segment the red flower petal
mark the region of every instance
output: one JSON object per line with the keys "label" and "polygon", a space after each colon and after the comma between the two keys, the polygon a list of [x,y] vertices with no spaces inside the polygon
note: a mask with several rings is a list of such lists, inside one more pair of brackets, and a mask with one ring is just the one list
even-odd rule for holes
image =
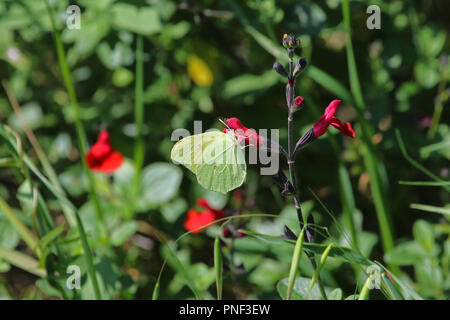
{"label": "red flower petal", "polygon": [[199,198],[197,201],[197,206],[208,210],[214,213],[215,217],[216,220],[224,217],[225,215],[224,211],[222,210],[212,208],[205,198]]}
{"label": "red flower petal", "polygon": [[250,145],[257,146],[261,144],[261,137],[253,130],[247,128],[241,123],[239,119],[235,118],[228,118],[230,119],[226,119],[226,122],[229,127],[234,130],[236,135],[244,139],[246,145]]}
{"label": "red flower petal", "polygon": [[239,119],[235,118],[230,118],[225,120],[228,126],[232,129],[236,130],[240,129],[245,131],[248,129],[244,126],[243,126]]}
{"label": "red flower petal", "polygon": [[113,149],[109,142],[109,134],[106,130],[102,130],[98,136],[98,141],[93,145],[85,156],[85,160],[87,165],[91,170],[106,173],[112,173],[120,167],[123,162],[123,155]]}
{"label": "red flower petal", "polygon": [[208,227],[203,227],[205,226],[216,220],[215,218],[215,214],[211,211],[210,210],[206,210],[200,213],[193,209],[192,209],[188,211],[186,219],[184,223],[184,227],[189,231],[193,233],[197,233],[207,228]]}
{"label": "red flower petal", "polygon": [[325,110],[324,115],[326,120],[330,120],[333,117],[337,110],[341,102],[341,100],[337,100],[337,99],[331,102]]}
{"label": "red flower petal", "polygon": [[325,119],[325,115],[322,115],[316,123],[315,123],[313,127],[314,137],[318,138],[319,137],[323,135],[327,130],[330,122]]}
{"label": "red flower petal", "polygon": [[108,144],[109,144],[110,138],[109,132],[105,130],[102,130],[99,134],[97,140],[98,142],[102,142]]}
{"label": "red flower petal", "polygon": [[197,201],[197,206],[213,211],[213,210],[205,198],[199,198]]}
{"label": "red flower petal", "polygon": [[350,123],[346,122],[348,123],[342,124],[342,123],[338,118],[334,117],[330,120],[330,124],[334,127],[339,130],[345,135],[350,137],[353,138],[355,137],[355,133]]}
{"label": "red flower petal", "polygon": [[111,173],[115,171],[122,165],[123,161],[123,155],[116,151],[114,151],[105,158],[103,160],[100,165],[97,166],[93,168],[91,168],[92,170],[101,172],[106,173]]}

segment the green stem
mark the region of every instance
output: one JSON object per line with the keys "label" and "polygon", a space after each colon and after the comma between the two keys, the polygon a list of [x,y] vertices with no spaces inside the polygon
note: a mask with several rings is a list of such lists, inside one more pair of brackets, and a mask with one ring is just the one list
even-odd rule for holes
{"label": "green stem", "polygon": [[[292,106],[289,105],[290,101],[288,103],[289,114],[288,112],[288,165],[290,178],[293,189],[293,193],[294,203],[299,221],[300,225],[306,226],[306,235],[307,233],[306,241],[310,243],[313,241],[312,237],[308,231],[307,226],[307,219],[303,216],[299,199],[296,179],[295,172],[294,146],[293,137],[294,139],[293,130],[293,115]],[[316,272],[317,268],[314,255],[312,252],[311,254],[307,254],[313,268],[314,272]],[[328,300],[320,278],[319,274],[317,281],[322,295],[325,300]],[[293,61],[291,57],[289,60],[289,79],[293,79]],[[290,80],[289,84],[291,92],[294,90],[294,82]]]}
{"label": "green stem", "polygon": [[93,260],[89,245],[87,239],[83,224],[79,215],[78,212],[75,212],[78,230],[79,230],[81,240],[87,267],[88,269],[87,271],[91,280],[94,290],[95,296],[97,300],[102,300],[102,297],[97,279]]}
{"label": "green stem", "polygon": [[214,245],[214,262],[216,277],[217,300],[221,300],[222,298],[223,273],[223,263],[219,236],[217,236]]}
{"label": "green stem", "polygon": [[[49,15],[53,31],[54,38],[56,46],[59,64],[61,69],[65,84],[68,92],[75,118],[75,122],[78,144],[82,158],[86,153],[87,149],[87,139],[81,119],[80,114],[80,110],[76,96],[71,74],[66,60],[65,53],[61,38],[56,26],[53,10],[47,0],[45,0]],[[96,275],[92,256],[81,219],[77,211],[74,211],[78,229],[79,230],[89,275],[93,286],[95,295],[97,299],[102,299]],[[82,160],[84,170],[88,177],[90,188],[90,197],[93,202],[98,218],[103,222],[103,216],[99,200],[96,193],[94,176],[87,167],[85,162]]]}
{"label": "green stem", "polygon": [[145,156],[145,146],[143,138],[144,111],[143,100],[143,40],[141,35],[137,35],[136,60],[136,70],[135,93],[135,124],[137,131],[134,153],[134,163],[135,171],[133,181],[133,207],[139,190],[140,178]]}
{"label": "green stem", "polygon": [[[365,104],[362,93],[355,60],[351,38],[350,12],[348,0],[343,0],[342,5],[342,9],[345,29],[348,36],[346,48],[347,54],[347,61],[350,84],[351,92],[357,108],[358,116],[358,121],[361,125],[362,131],[363,148],[362,149],[365,165],[370,176],[371,189],[381,233],[382,242],[384,251],[388,252],[394,248],[394,237],[390,222],[390,214],[385,195],[383,191],[379,165],[380,166],[384,165],[378,162],[377,158],[371,138],[372,136],[371,128],[363,116],[365,109]],[[395,266],[393,269],[398,270]]]}
{"label": "green stem", "polygon": [[[87,151],[88,145],[85,131],[81,120],[80,109],[77,99],[73,82],[66,58],[64,49],[61,37],[57,29],[53,10],[47,0],[45,0],[49,15],[52,27],[54,39],[56,47],[58,59],[64,81],[69,97],[74,116],[78,144],[81,158],[83,158]],[[95,179],[92,173],[86,165],[86,163],[82,160],[84,170],[88,178],[89,184],[89,194],[95,208],[97,216],[101,222],[103,220],[103,214],[98,197],[96,192]]]}
{"label": "green stem", "polygon": [[374,273],[371,273],[364,284],[363,287],[360,292],[359,296],[359,300],[368,300],[369,298],[370,285],[372,281],[373,276],[374,278]]}
{"label": "green stem", "polygon": [[446,82],[445,69],[443,66],[441,69],[441,80],[438,87],[438,91],[437,96],[435,100],[434,109],[432,117],[431,125],[427,134],[427,136],[430,140],[434,138],[436,134],[442,113],[443,109],[442,94],[445,89]]}

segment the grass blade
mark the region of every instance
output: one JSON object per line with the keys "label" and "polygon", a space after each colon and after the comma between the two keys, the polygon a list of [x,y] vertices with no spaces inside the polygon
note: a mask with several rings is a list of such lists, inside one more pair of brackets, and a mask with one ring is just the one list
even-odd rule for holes
{"label": "grass blade", "polygon": [[[397,128],[396,132],[396,136],[401,152],[403,156],[409,163],[429,177],[434,180],[441,183],[445,183],[447,181],[444,181],[430,171],[424,167],[418,162],[412,158],[408,154],[402,138],[399,130]],[[450,186],[443,184],[443,186],[445,190],[450,192]]]}
{"label": "grass blade", "polygon": [[47,272],[43,269],[38,269],[39,262],[31,257],[20,252],[0,247],[0,258],[13,265],[19,268],[37,276],[42,277],[47,277]]}
{"label": "grass blade", "polygon": [[[350,15],[349,0],[343,0],[342,5],[343,20],[347,37],[347,43],[346,47],[349,78],[351,92],[358,112],[358,121],[361,126],[362,130],[363,150],[364,162],[370,176],[370,182],[382,240],[383,248],[385,252],[389,252],[394,246],[394,238],[391,223],[391,218],[387,203],[386,194],[388,187],[380,177],[381,173],[385,171],[384,164],[378,158],[375,152],[372,140],[372,129],[363,116],[365,109],[365,104],[362,93],[356,65],[351,38],[351,32]],[[394,267],[395,271],[399,270]]]}
{"label": "grass blade", "polygon": [[133,197],[136,197],[139,189],[140,178],[145,156],[145,146],[143,138],[144,111],[143,102],[143,40],[141,35],[137,35],[136,60],[136,70],[135,93],[135,124],[137,132],[135,143],[134,156],[134,161],[135,171],[133,181]]}
{"label": "grass blade", "polygon": [[214,249],[214,262],[216,277],[217,301],[218,300],[222,300],[223,275],[223,263],[221,249],[220,241],[220,237],[218,235],[215,240]]}
{"label": "grass blade", "polygon": [[286,300],[290,300],[292,293],[293,288],[297,274],[298,270],[299,263],[301,258],[302,249],[304,234],[304,228],[303,228],[300,233],[296,242],[294,249],[290,270],[287,291],[286,296]]}
{"label": "grass blade", "polygon": [[329,244],[325,250],[322,255],[319,263],[314,273],[307,291],[306,296],[306,300],[308,300],[309,295],[314,285],[319,277],[320,271],[324,265],[331,249],[332,248],[332,244]]}
{"label": "grass blade", "polygon": [[[85,131],[81,120],[79,104],[75,93],[75,89],[70,71],[68,65],[60,33],[58,31],[56,25],[53,9],[47,0],[44,0],[47,7],[52,28],[56,47],[59,65],[61,70],[66,88],[71,102],[71,106],[74,114],[78,145],[81,156],[82,158],[87,153],[88,145]],[[90,197],[93,203],[98,217],[100,221],[103,221],[103,212],[96,192],[95,179],[93,174],[89,169],[84,161],[82,161],[84,170],[89,182],[89,191]]]}
{"label": "grass blade", "polygon": [[0,197],[0,209],[5,215],[11,224],[17,231],[28,246],[35,252],[37,256],[40,256],[41,252],[38,245],[38,240],[36,237],[21,220],[17,218],[10,206],[5,202],[3,198]]}
{"label": "grass blade", "polygon": [[382,273],[381,277],[384,284],[394,300],[405,300],[405,299],[401,293],[399,291],[395,285],[389,278],[385,273]]}
{"label": "grass blade", "polygon": [[368,300],[369,298],[369,293],[372,280],[373,277],[375,276],[374,273],[371,273],[365,282],[362,289],[361,289],[358,300]]}
{"label": "grass blade", "polygon": [[166,244],[162,247],[166,249],[167,257],[167,261],[175,271],[181,274],[186,284],[190,289],[193,293],[196,299],[200,301],[201,297],[190,276],[186,268],[181,262],[176,255],[175,251],[173,250],[169,244]]}
{"label": "grass blade", "polygon": [[435,182],[433,181],[399,181],[399,184],[403,185],[422,186],[450,186],[450,181]]}
{"label": "grass blade", "polygon": [[449,217],[450,217],[450,209],[448,208],[438,207],[424,204],[420,204],[412,203],[414,204],[410,204],[410,208],[424,211],[441,214],[446,216]]}

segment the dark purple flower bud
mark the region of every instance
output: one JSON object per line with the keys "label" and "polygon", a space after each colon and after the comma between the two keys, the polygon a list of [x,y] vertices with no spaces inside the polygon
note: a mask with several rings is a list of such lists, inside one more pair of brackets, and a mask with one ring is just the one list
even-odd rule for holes
{"label": "dark purple flower bud", "polygon": [[294,193],[294,189],[292,185],[282,170],[279,170],[276,176],[273,176],[274,181],[278,184],[282,191],[281,190],[281,195],[284,196],[287,194],[292,194]]}
{"label": "dark purple flower bud", "polygon": [[278,73],[283,76],[288,77],[288,74],[286,70],[279,62],[275,62],[273,66],[273,69]]}
{"label": "dark purple flower bud", "polygon": [[293,107],[296,93],[295,86],[295,81],[292,85],[290,82],[288,82],[286,88],[286,98],[287,104],[289,109]]}
{"label": "dark purple flower bud", "polygon": [[300,138],[296,144],[294,151],[294,156],[299,149],[314,141],[316,139],[314,133],[313,129],[311,128]]}
{"label": "dark purple flower bud", "polygon": [[285,225],[284,228],[284,233],[281,237],[289,240],[293,240],[296,241],[297,239],[297,237],[291,229]]}
{"label": "dark purple flower bud", "polygon": [[307,64],[307,60],[303,58],[300,58],[297,63],[294,69],[294,70],[293,74],[295,78],[296,77],[306,68]]}

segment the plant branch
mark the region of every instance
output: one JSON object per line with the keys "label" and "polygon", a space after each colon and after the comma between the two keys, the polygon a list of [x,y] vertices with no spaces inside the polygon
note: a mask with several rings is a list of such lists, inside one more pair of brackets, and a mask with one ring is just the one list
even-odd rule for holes
{"label": "plant branch", "polygon": [[[288,98],[287,102],[289,111],[288,116],[288,161],[289,173],[291,182],[293,189],[293,197],[294,203],[299,221],[300,227],[301,229],[304,225],[308,225],[303,216],[298,194],[295,173],[295,161],[294,159],[295,155],[293,141],[293,112],[291,104],[292,99]],[[295,89],[293,73],[293,61],[291,57],[289,60],[289,80],[286,91],[294,92]],[[319,274],[317,277],[317,282],[321,293],[324,299],[327,300],[327,297],[322,283]],[[307,254],[312,264],[312,266],[315,274],[316,273],[317,267],[313,253]],[[305,228],[306,236],[306,241],[310,243],[313,242],[313,235],[309,232],[308,227]]]}

